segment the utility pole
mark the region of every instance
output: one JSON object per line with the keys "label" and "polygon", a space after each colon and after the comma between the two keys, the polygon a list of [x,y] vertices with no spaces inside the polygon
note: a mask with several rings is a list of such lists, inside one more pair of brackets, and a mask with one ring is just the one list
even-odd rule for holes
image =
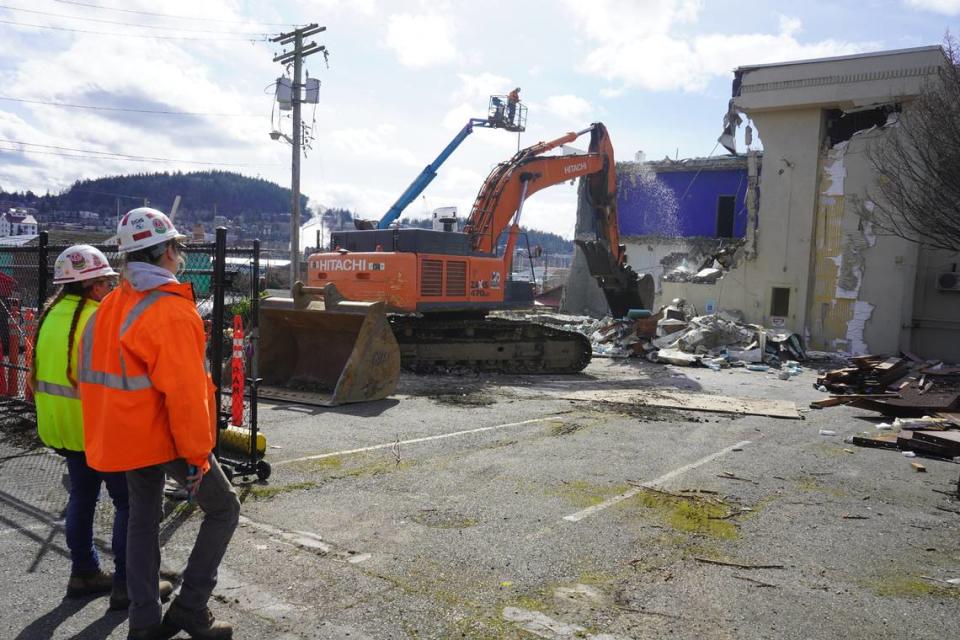
{"label": "utility pole", "polygon": [[291,186],[292,195],[291,218],[291,243],[290,247],[291,265],[291,288],[300,278],[300,251],[299,247],[300,217],[300,162],[302,129],[301,125],[302,79],[302,63],[304,58],[314,53],[321,52],[326,56],[326,47],[313,42],[304,46],[304,39],[326,30],[325,26],[321,27],[314,23],[290,32],[280,34],[270,40],[283,46],[293,44],[295,48],[275,56],[272,60],[286,66],[293,62],[292,105],[293,128],[292,133],[292,163]]}

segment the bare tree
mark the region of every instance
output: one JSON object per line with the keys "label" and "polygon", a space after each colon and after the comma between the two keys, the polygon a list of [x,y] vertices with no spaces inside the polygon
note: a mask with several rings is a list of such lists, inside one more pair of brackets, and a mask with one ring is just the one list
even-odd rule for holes
{"label": "bare tree", "polygon": [[948,34],[943,42],[947,60],[935,77],[930,79],[918,97],[906,106],[896,126],[889,127],[886,136],[868,149],[868,157],[877,177],[877,185],[861,214],[884,230],[905,239],[952,251],[960,251],[960,65],[956,41]]}

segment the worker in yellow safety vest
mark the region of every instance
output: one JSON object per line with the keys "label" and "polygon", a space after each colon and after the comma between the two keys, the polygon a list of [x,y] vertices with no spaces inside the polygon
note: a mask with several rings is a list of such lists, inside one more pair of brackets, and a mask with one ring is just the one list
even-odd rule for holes
{"label": "worker in yellow safety vest", "polygon": [[[81,597],[111,592],[110,609],[125,609],[129,603],[126,593],[126,543],[128,512],[128,493],[124,473],[99,473],[88,466],[85,453],[82,412],[77,383],[78,355],[81,334],[102,300],[112,289],[117,275],[102,252],[90,245],[75,245],[62,252],[55,262],[53,283],[62,286],[45,306],[38,320],[28,383],[34,392],[39,436],[43,443],[63,456],[66,461],[70,485],[65,524],[66,543],[70,551],[72,567],[67,589],[67,597]],[[93,539],[93,520],[102,484],[105,484],[115,507],[112,544],[115,560],[115,574],[102,572]],[[169,594],[173,586],[167,583],[160,587]]]}

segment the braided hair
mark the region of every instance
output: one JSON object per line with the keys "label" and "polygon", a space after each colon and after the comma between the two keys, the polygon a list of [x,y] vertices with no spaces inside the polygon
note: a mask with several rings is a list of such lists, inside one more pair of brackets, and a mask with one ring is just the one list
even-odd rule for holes
{"label": "braided hair", "polygon": [[89,297],[90,282],[73,282],[64,285],[53,295],[48,299],[38,319],[33,339],[34,348],[29,374],[30,386],[36,389],[37,377],[37,348],[40,334],[43,324],[51,310],[68,295],[80,295],[80,300],[74,312],[69,331],[67,353],[67,377],[72,386],[76,387],[77,383],[73,374],[71,356],[75,339],[75,334],[79,319]]}

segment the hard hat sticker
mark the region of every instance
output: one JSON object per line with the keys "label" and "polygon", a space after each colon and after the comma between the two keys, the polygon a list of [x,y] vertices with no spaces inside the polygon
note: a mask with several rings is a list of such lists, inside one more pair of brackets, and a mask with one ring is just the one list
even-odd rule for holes
{"label": "hard hat sticker", "polygon": [[69,259],[74,269],[79,270],[84,269],[86,265],[86,261],[81,253],[73,253],[68,255],[68,259]]}

